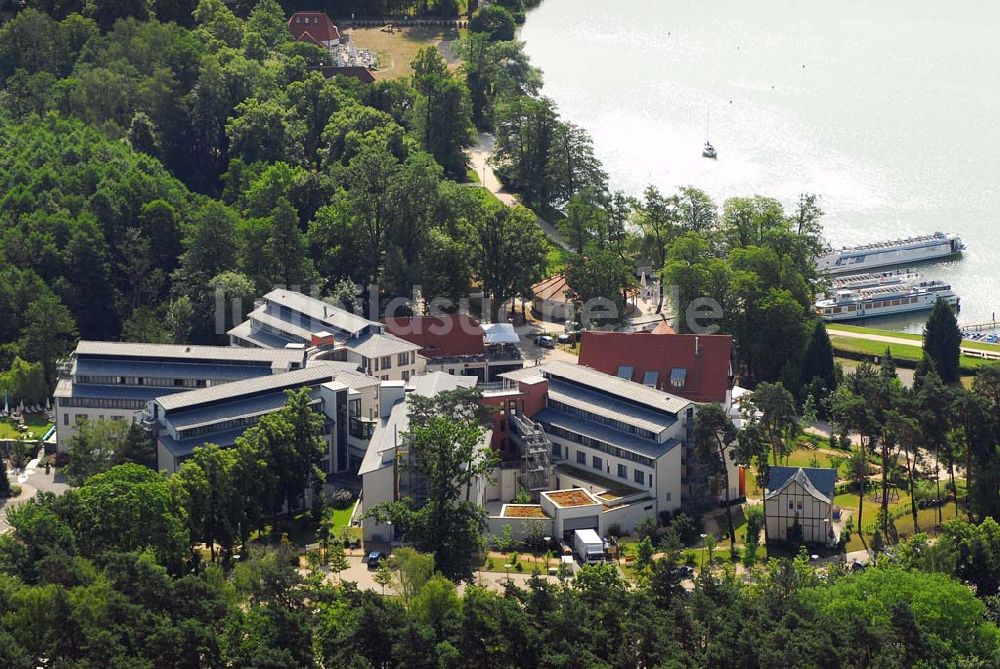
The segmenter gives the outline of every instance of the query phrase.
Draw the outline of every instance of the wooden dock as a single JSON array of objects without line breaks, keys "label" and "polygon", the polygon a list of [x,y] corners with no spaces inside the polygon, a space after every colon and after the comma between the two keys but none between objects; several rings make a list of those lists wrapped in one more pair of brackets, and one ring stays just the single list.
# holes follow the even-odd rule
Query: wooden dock
[{"label": "wooden dock", "polygon": [[965,331],[972,331],[995,330],[1000,329],[1000,322],[993,320],[995,321],[991,321],[976,323],[960,323],[959,326],[960,330]]}]

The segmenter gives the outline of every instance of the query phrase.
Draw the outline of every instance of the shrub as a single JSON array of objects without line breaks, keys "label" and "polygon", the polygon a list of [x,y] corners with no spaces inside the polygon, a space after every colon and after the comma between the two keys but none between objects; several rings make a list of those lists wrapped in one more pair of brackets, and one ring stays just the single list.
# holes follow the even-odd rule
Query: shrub
[{"label": "shrub", "polygon": [[683,512],[675,515],[672,525],[681,540],[685,545],[694,543],[699,537],[702,531],[702,526],[700,522],[691,516]]},{"label": "shrub", "polygon": [[345,488],[340,488],[335,491],[331,497],[331,505],[337,509],[344,509],[349,507],[354,500],[354,496],[352,492]]},{"label": "shrub", "polygon": [[498,5],[489,5],[482,8],[469,23],[469,31],[488,33],[490,41],[506,41],[514,39],[515,21],[510,11]]}]

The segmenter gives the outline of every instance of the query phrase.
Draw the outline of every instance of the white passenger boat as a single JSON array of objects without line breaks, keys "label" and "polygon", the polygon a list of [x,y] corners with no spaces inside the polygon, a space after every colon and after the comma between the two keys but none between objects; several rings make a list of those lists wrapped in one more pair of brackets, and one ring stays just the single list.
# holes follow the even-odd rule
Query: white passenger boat
[{"label": "white passenger boat", "polygon": [[829,251],[819,256],[816,260],[817,270],[833,275],[864,273],[876,268],[887,267],[945,258],[959,253],[966,248],[960,237],[954,234],[937,232],[930,235],[890,241]]},{"label": "white passenger boat", "polygon": [[897,286],[903,284],[914,284],[920,282],[921,278],[919,273],[912,269],[878,272],[855,275],[845,275],[834,277],[831,282],[833,288],[854,290],[887,286]]},{"label": "white passenger boat", "polygon": [[942,281],[926,281],[918,283],[863,289],[838,289],[831,298],[817,300],[815,306],[816,312],[824,321],[845,321],[931,309],[940,298],[956,308],[961,300],[952,290],[950,285]]}]

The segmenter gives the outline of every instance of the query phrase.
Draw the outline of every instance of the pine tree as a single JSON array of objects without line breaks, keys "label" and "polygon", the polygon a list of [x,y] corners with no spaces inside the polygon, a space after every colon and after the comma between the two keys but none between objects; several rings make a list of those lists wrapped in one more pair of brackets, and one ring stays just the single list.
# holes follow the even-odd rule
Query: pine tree
[{"label": "pine tree", "polygon": [[933,362],[937,372],[944,383],[949,384],[957,383],[960,379],[960,355],[961,333],[953,310],[945,301],[939,300],[935,305],[924,329],[924,352]]}]

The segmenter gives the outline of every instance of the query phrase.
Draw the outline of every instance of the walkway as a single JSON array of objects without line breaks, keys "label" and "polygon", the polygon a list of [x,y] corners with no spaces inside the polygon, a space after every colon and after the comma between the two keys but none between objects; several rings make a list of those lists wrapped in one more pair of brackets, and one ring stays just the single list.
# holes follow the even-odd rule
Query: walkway
[{"label": "walkway", "polygon": [[[471,167],[484,187],[488,189],[497,199],[508,206],[516,206],[521,204],[519,198],[505,189],[488,163],[489,158],[493,155],[495,140],[494,136],[488,133],[479,133],[477,143],[468,153]],[[571,249],[554,226],[536,214],[536,222],[546,235],[556,244],[567,250]]]},{"label": "walkway", "polygon": [[919,340],[899,337],[836,329],[835,327],[828,326],[828,335],[833,336],[861,339],[891,344],[922,347],[922,342]]}]

